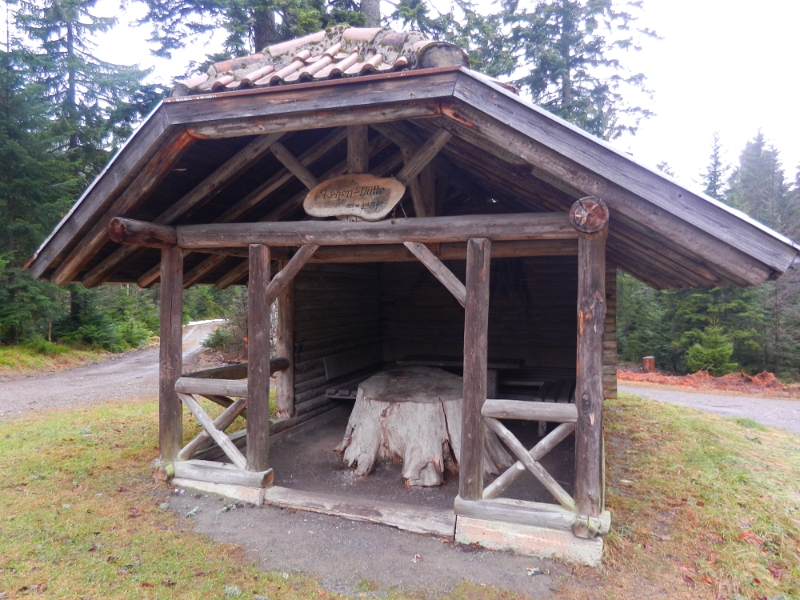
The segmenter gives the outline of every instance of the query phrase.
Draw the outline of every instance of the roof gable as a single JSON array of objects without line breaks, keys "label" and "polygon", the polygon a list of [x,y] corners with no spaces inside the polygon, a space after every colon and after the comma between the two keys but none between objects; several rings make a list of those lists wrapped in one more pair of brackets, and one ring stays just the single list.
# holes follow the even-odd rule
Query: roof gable
[{"label": "roof gable", "polygon": [[[434,187],[441,214],[541,211],[567,211],[575,199],[592,194],[605,199],[611,210],[608,256],[616,265],[657,288],[756,284],[785,272],[800,252],[796,244],[734,210],[684,188],[668,178],[643,167],[605,143],[513,95],[485,77],[459,66],[371,74],[303,83],[169,98],[156,110],[79,201],[30,263],[33,274],[62,283],[78,279],[92,285],[105,281],[155,281],[144,276],[158,265],[157,251],[122,251],[107,238],[108,222],[117,215],[169,224],[296,219],[304,217],[300,205],[306,189],[275,157],[270,145],[279,143],[319,180],[341,171],[346,149],[345,126],[369,124],[370,167],[390,176],[403,166],[402,150],[419,146],[438,129],[454,134],[436,160]],[[189,258],[188,271],[210,260],[217,266],[193,281],[210,284],[242,262],[235,257],[204,257]]]}]

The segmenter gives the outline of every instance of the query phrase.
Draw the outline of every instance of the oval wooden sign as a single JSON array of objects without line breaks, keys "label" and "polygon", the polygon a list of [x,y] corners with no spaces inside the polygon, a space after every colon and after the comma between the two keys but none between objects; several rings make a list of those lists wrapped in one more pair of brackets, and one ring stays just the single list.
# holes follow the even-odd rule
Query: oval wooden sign
[{"label": "oval wooden sign", "polygon": [[368,174],[347,174],[330,179],[318,185],[308,193],[304,202],[304,209],[307,214],[317,217],[328,217],[355,216],[367,221],[378,221],[386,217],[404,195],[406,187],[395,178],[381,178]]}]

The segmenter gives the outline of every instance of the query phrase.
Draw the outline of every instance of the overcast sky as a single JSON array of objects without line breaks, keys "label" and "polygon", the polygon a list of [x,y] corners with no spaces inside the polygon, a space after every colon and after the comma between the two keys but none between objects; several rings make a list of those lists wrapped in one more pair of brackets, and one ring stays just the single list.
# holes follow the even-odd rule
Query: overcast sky
[{"label": "overcast sky", "polygon": [[[727,162],[735,164],[744,145],[761,129],[766,137],[780,152],[787,178],[793,181],[800,165],[800,84],[798,80],[800,54],[796,29],[800,21],[800,3],[796,0],[760,0],[756,2],[737,0],[646,0],[638,24],[655,30],[663,39],[646,41],[643,51],[624,55],[625,62],[632,70],[645,72],[654,98],[641,98],[640,103],[657,114],[643,123],[636,135],[619,139],[614,144],[650,167],[665,160],[684,184],[696,183],[708,162],[712,135],[716,131],[720,134]],[[135,62],[144,67],[156,66],[154,76],[165,82],[184,71],[189,59],[202,60],[205,53],[217,49],[199,46],[176,54],[171,61],[158,60],[150,55],[146,44],[147,29],[136,30],[124,25],[100,40],[99,54],[107,60],[127,64]],[[109,13],[119,15],[117,0],[101,0]],[[136,15],[129,11],[119,19],[123,23]],[[131,10],[141,10],[141,5],[132,4]]]}]

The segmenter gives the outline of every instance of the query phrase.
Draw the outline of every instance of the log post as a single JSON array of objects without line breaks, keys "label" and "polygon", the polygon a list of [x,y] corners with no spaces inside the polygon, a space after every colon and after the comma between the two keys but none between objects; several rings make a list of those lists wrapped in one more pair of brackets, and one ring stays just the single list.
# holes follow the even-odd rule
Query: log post
[{"label": "log post", "polygon": [[183,255],[182,250],[174,246],[161,250],[160,329],[159,369],[159,442],[160,460],[165,463],[174,462],[181,448],[182,436],[182,404],[175,389],[175,384],[182,372],[182,301]]},{"label": "log post", "polygon": [[[288,359],[289,366],[277,374],[276,389],[277,416],[283,418],[291,417],[294,412],[294,331],[294,278],[286,286],[278,297],[278,312],[276,336],[276,356]],[[285,261],[281,266],[285,266]]]},{"label": "log post", "polygon": [[575,491],[576,512],[581,515],[595,517],[601,514],[603,497],[602,482],[603,337],[606,304],[605,289],[605,254],[608,229],[608,210],[602,200],[591,197],[580,200],[573,205],[570,215],[571,223],[579,231],[578,248],[578,292],[577,313],[578,325],[575,399],[578,413],[575,435],[576,452],[575,479]]},{"label": "log post", "polygon": [[466,296],[464,342],[462,436],[459,472],[459,496],[465,500],[480,500],[483,492],[483,461],[485,426],[481,411],[487,396],[487,358],[491,240],[484,238],[473,238],[468,241],[466,263]]},{"label": "log post", "polygon": [[269,394],[270,372],[270,305],[265,302],[267,287],[270,281],[270,252],[267,246],[253,243],[249,248],[248,317],[248,404],[246,469],[252,471],[264,471],[268,468],[269,440]]}]

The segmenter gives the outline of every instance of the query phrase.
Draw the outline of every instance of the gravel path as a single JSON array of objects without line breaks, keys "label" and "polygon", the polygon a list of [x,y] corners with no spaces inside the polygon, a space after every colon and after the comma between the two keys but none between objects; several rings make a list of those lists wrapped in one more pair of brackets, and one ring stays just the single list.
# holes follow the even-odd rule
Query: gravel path
[{"label": "gravel path", "polygon": [[[90,404],[108,400],[118,400],[128,398],[157,397],[158,393],[158,347],[119,354],[105,361],[52,373],[47,373],[0,382],[0,419],[35,410]],[[184,361],[188,359],[202,349],[201,342],[218,326],[219,322],[204,322],[184,326]]]},{"label": "gravel path", "polygon": [[784,429],[792,433],[800,435],[800,400],[792,400],[758,397],[738,396],[687,391],[653,386],[635,386],[621,383],[618,387],[620,391],[668,403],[687,406],[728,417],[746,417],[768,426]]}]

